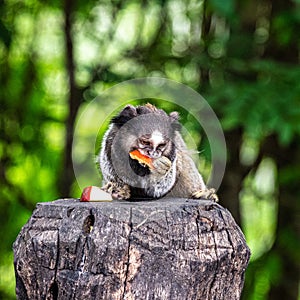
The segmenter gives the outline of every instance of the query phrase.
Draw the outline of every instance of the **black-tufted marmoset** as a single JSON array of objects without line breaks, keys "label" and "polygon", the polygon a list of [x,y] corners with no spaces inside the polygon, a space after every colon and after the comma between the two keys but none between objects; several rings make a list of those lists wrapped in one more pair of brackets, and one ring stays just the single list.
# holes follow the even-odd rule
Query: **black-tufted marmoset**
[{"label": "black-tufted marmoset", "polygon": [[137,106],[127,105],[119,114],[112,118],[110,126],[104,135],[100,151],[97,160],[100,165],[105,185],[101,188],[112,195],[113,199],[135,199],[170,197],[195,198],[202,198],[217,201],[218,199],[214,189],[208,189],[205,184],[192,159],[189,155],[184,141],[180,132],[181,126],[179,122],[179,114],[176,112],[167,113],[151,104]]}]

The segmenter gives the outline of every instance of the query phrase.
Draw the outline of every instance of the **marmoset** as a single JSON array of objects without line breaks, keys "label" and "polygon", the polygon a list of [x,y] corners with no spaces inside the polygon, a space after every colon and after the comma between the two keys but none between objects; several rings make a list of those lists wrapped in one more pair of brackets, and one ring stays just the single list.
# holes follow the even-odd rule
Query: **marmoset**
[{"label": "marmoset", "polygon": [[148,198],[174,197],[191,198],[203,198],[215,201],[219,201],[214,189],[208,189],[189,154],[185,143],[180,132],[181,126],[179,122],[179,115],[176,111],[168,114],[163,110],[158,108],[151,104],[137,106],[127,105],[119,114],[112,118],[109,128],[104,135],[100,151],[96,159],[100,165],[105,184],[102,189],[111,194],[113,199]]}]

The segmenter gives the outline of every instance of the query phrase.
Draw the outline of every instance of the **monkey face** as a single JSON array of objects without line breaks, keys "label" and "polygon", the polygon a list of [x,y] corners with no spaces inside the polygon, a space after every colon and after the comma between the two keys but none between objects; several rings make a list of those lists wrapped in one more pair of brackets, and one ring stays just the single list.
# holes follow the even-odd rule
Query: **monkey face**
[{"label": "monkey face", "polygon": [[170,139],[162,134],[162,133],[156,130],[151,134],[147,134],[143,135],[137,139],[136,144],[137,142],[137,146],[136,149],[138,149],[142,154],[154,159],[157,158],[161,157],[170,144]]},{"label": "monkey face", "polygon": [[[174,140],[176,133],[180,131],[180,125],[178,121],[178,114],[174,112],[168,115],[163,111],[156,108],[150,105],[135,107],[128,105],[116,116],[112,120],[111,134],[107,136],[106,142],[108,155],[112,168],[118,172],[118,176],[125,182],[131,185],[137,185],[142,177],[149,175],[151,171],[148,166],[131,157],[130,153],[137,149],[142,155],[147,156],[152,159],[158,159],[163,156],[167,158],[172,162],[176,159],[176,148]],[[134,175],[139,175],[138,177]]]},{"label": "monkey face", "polygon": [[[158,130],[154,130],[151,134],[141,134],[135,141],[131,148],[131,151],[137,150],[143,155],[148,157],[152,159],[156,159],[165,156],[173,160],[175,153],[174,145],[169,137],[165,135]],[[137,160],[130,158],[129,163],[132,169],[137,175],[142,176],[149,175],[150,173],[149,166]]]}]

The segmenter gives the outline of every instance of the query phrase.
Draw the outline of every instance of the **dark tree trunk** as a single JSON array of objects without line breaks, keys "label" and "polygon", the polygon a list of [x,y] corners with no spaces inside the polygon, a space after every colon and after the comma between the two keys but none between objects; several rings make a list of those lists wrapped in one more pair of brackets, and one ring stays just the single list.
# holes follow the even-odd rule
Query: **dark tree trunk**
[{"label": "dark tree trunk", "polygon": [[[277,259],[277,266],[280,270],[276,277],[271,283],[268,298],[273,300],[282,299],[298,300],[300,272],[299,264],[296,264],[299,248],[295,243],[299,238],[300,234],[299,225],[299,199],[296,198],[300,193],[298,169],[297,164],[300,160],[300,144],[298,135],[285,147],[279,144],[278,137],[274,136],[269,137],[268,143],[265,147],[265,153],[274,159],[278,167],[278,211],[276,237],[274,244],[267,256]],[[295,12],[298,8],[294,1],[285,1],[275,0],[269,2],[271,9],[270,38],[269,38],[264,56],[269,59],[275,60],[281,62],[287,66],[299,64],[299,23],[294,16]],[[287,28],[291,28],[288,42],[282,43],[280,35],[283,29],[279,27],[275,22],[281,18],[290,23]],[[278,97],[284,97],[279,94]],[[286,105],[290,105],[287,101]]]},{"label": "dark tree trunk", "polygon": [[[295,2],[290,0],[285,1],[277,0],[273,0],[269,2],[271,8],[270,37],[268,41],[264,57],[274,60],[278,61],[282,61],[286,63],[299,64],[299,21],[294,17],[296,11],[300,9]],[[289,20],[290,24],[284,26],[287,28],[293,28],[286,34],[287,38],[289,35],[289,42],[282,42],[282,31],[287,30],[281,26],[283,25],[278,26],[278,19],[285,19],[286,23]]]},{"label": "dark tree trunk", "polygon": [[172,300],[197,299],[239,299],[244,281],[244,273],[248,263],[250,252],[241,231],[228,211],[214,202],[182,199],[171,199],[143,202],[82,203],[77,200],[71,199],[39,204],[28,222],[23,228],[14,245],[17,299],[168,299]]},{"label": "dark tree trunk", "polygon": [[299,240],[300,233],[299,224],[299,216],[300,208],[299,201],[296,196],[300,194],[299,177],[295,175],[293,179],[285,180],[288,173],[298,172],[298,168],[294,163],[300,161],[300,144],[298,140],[293,142],[287,147],[283,148],[278,142],[277,137],[271,136],[265,148],[265,152],[277,162],[278,168],[278,179],[279,183],[278,200],[278,213],[276,234],[276,238],[273,246],[268,255],[277,258],[281,258],[277,262],[280,271],[277,275],[277,280],[272,283],[269,293],[268,299],[272,300],[283,299],[298,300],[298,291],[300,276],[300,266],[294,263],[299,251],[299,247],[295,245],[295,241]]},{"label": "dark tree trunk", "polygon": [[239,128],[234,130],[226,132],[225,135],[226,143],[229,150],[230,148],[227,164],[226,170],[226,174],[223,179],[219,192],[218,192],[221,200],[221,204],[229,210],[238,224],[241,225],[241,219],[240,208],[239,195],[242,188],[242,184],[245,176],[245,171],[243,167],[240,162],[240,150],[242,142],[242,132],[241,128]]},{"label": "dark tree trunk", "polygon": [[58,177],[59,178],[58,185],[59,189],[59,193],[65,197],[70,196],[70,189],[74,180],[74,176],[72,160],[72,149],[74,129],[75,122],[78,110],[81,103],[81,97],[82,97],[80,89],[77,86],[75,80],[75,68],[73,48],[72,33],[72,13],[73,9],[74,1],[70,0],[65,0],[64,6],[65,20],[64,35],[65,33],[65,48],[66,68],[68,79],[69,88],[68,101],[68,105],[69,113],[66,122],[65,147],[64,157],[63,159],[62,168]]}]

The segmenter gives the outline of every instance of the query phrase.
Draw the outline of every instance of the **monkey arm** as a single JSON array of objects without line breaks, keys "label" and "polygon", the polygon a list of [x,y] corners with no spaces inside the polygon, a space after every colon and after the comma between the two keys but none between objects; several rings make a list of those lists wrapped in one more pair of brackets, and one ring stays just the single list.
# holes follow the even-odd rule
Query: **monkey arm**
[{"label": "monkey arm", "polygon": [[218,198],[216,194],[214,189],[207,188],[202,177],[194,163],[191,157],[184,151],[182,152],[178,151],[177,158],[177,175],[176,182],[173,187],[171,191],[166,195],[169,197],[181,197],[186,198],[201,199],[199,198],[211,200],[218,202]]},{"label": "monkey arm", "polygon": [[155,159],[152,162],[153,167],[151,171],[151,175],[153,179],[154,178],[160,179],[170,171],[172,167],[172,162],[166,156],[162,156],[162,157]]},{"label": "monkey arm", "polygon": [[176,179],[176,160],[172,162],[165,156],[161,157],[153,160],[153,167],[149,176],[149,184],[146,188],[146,193],[150,196],[155,198],[159,198],[163,196],[169,192],[173,187],[175,183]]}]

